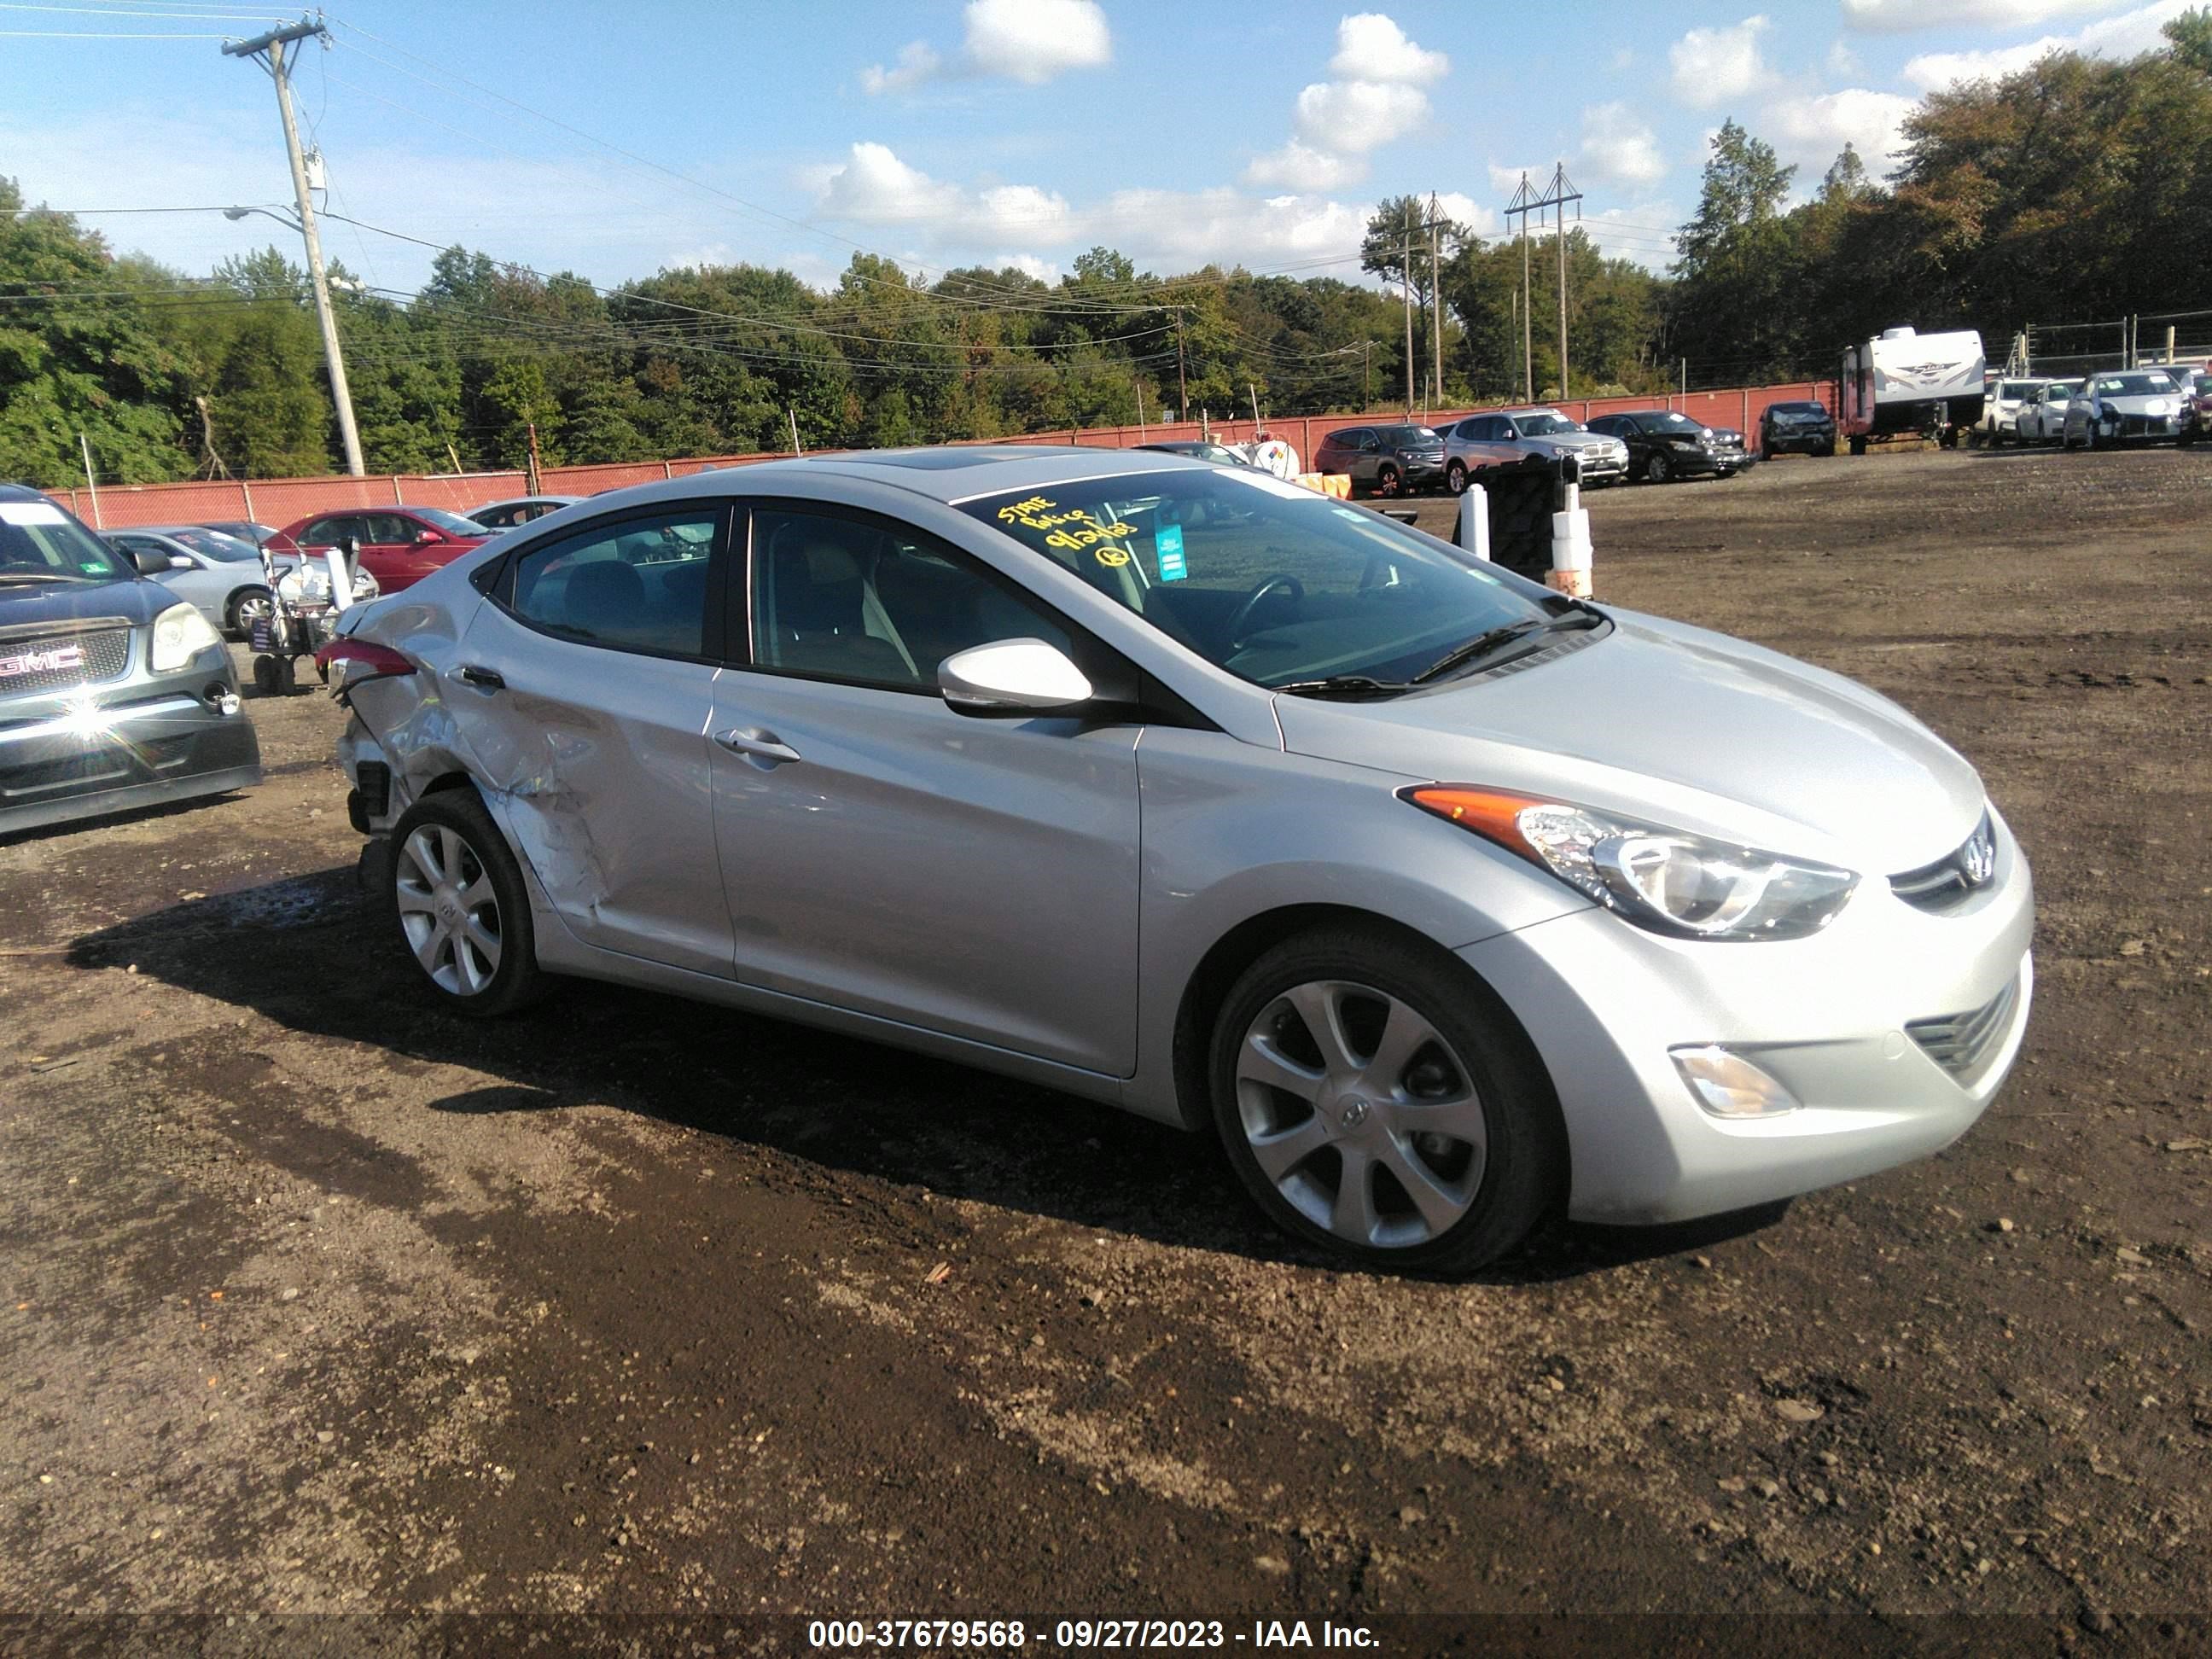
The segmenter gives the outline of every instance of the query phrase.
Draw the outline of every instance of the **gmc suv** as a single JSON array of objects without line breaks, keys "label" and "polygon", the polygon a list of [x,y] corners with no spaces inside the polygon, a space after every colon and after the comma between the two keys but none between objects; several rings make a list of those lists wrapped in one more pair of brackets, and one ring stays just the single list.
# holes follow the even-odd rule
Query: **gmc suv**
[{"label": "gmc suv", "polygon": [[198,611],[35,489],[0,483],[0,833],[251,787],[262,778],[257,736],[242,707],[232,659],[216,630]]}]

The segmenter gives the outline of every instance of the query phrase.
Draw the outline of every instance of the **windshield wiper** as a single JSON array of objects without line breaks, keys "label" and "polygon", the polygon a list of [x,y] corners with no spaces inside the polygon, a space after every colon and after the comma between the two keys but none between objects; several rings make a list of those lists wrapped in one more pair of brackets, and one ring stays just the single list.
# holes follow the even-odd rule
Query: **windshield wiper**
[{"label": "windshield wiper", "polygon": [[1385,681],[1364,674],[1340,674],[1270,686],[1267,689],[1278,693],[1322,696],[1352,697],[1394,696],[1412,689],[1409,683]]},{"label": "windshield wiper", "polygon": [[1490,629],[1449,653],[1413,676],[1410,684],[1424,684],[1532,635],[1558,629],[1593,628],[1608,620],[1603,612],[1578,598],[1564,601],[1568,609],[1548,617],[1529,619]]}]

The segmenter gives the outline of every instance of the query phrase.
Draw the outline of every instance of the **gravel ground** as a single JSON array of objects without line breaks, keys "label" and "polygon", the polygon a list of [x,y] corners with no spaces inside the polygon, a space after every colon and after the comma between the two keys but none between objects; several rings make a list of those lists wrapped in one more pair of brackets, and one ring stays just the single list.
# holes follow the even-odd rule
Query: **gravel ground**
[{"label": "gravel ground", "polygon": [[2015,1613],[2050,1640],[2109,1640],[2212,1611],[2211,876],[2202,830],[2211,809],[2212,453],[2109,455],[1913,453],[1765,465],[1743,479],[1595,494],[1599,598],[1726,629],[1860,678],[1907,704],[1978,763],[2033,856],[2041,897],[2037,1006],[2022,1061],[1985,1120],[1942,1157],[1760,1216],[1658,1233],[1562,1229],[1498,1272],[1445,1284],[1340,1271],[1276,1237],[1202,1142],[1062,1097],[851,1042],[637,993],[578,984],[528,1015],[485,1028],[430,1011],[359,890],[327,699],[254,702],[270,778],[250,797],[0,842],[0,1612],[1122,1613],[1228,1617],[1441,1612]]}]

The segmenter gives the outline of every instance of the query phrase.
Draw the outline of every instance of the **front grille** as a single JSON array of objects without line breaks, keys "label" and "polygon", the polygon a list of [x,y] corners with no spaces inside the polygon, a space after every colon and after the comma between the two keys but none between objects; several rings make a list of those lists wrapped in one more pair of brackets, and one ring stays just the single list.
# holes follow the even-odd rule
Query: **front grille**
[{"label": "front grille", "polygon": [[1893,892],[1905,902],[1927,911],[1940,912],[1949,908],[1990,883],[1995,868],[1994,827],[1986,812],[1972,835],[1957,848],[1935,862],[1888,878]]},{"label": "front grille", "polygon": [[131,631],[128,626],[108,625],[70,632],[27,635],[0,639],[0,697],[38,693],[121,678],[130,668]]},{"label": "front grille", "polygon": [[2017,975],[1990,1002],[1969,1012],[1908,1022],[1905,1030],[1938,1066],[1962,1084],[1971,1085],[1987,1068],[1987,1064],[2007,1032],[2021,989]]}]

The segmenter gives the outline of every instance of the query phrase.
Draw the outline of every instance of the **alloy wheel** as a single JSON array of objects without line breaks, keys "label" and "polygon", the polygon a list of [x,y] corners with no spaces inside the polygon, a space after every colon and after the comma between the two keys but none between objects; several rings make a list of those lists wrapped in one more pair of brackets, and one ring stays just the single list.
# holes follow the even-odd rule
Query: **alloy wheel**
[{"label": "alloy wheel", "polygon": [[273,613],[273,601],[266,593],[254,593],[241,597],[233,607],[233,624],[234,630],[248,634],[257,622],[268,619]]},{"label": "alloy wheel", "polygon": [[1447,474],[1447,484],[1450,494],[1455,496],[1463,495],[1468,486],[1468,479],[1467,469],[1455,461],[1449,469]]},{"label": "alloy wheel", "polygon": [[1235,1073],[1236,1108],[1253,1159],[1285,1201],[1309,1220],[1351,1244],[1404,1249],[1437,1240],[1467,1216],[1482,1185],[1489,1146],[1484,1111],[1468,1071],[1430,1019],[1410,1004],[1369,986],[1333,980],[1301,982],[1271,1000],[1250,1024],[1239,1045]]},{"label": "alloy wheel", "polygon": [[1399,494],[1401,483],[1400,475],[1395,468],[1385,466],[1379,471],[1376,485],[1376,493],[1380,496],[1394,498]]},{"label": "alloy wheel", "polygon": [[452,994],[465,997],[483,992],[498,971],[502,954],[502,930],[499,902],[491,878],[477,850],[455,830],[435,823],[420,826],[406,837],[395,864],[395,883],[400,923],[416,959],[435,985]]},{"label": "alloy wheel", "polygon": [[1656,483],[1662,483],[1668,481],[1670,476],[1670,465],[1664,454],[1654,452],[1647,464],[1646,475],[1649,481]]}]

